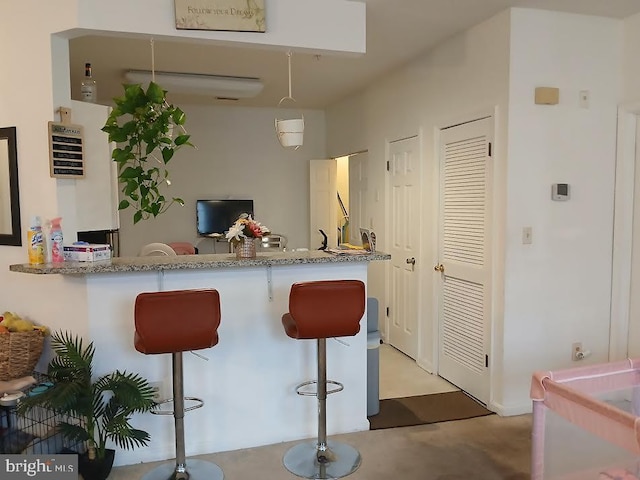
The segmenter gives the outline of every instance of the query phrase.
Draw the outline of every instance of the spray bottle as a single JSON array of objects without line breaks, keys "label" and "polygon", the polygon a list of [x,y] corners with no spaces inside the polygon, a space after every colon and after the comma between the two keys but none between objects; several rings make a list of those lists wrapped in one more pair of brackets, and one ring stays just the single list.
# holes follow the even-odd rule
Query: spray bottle
[{"label": "spray bottle", "polygon": [[42,229],[41,220],[39,216],[34,216],[32,219],[30,228],[27,234],[28,250],[29,263],[34,265],[37,264],[41,264],[45,263],[45,259],[44,250],[45,244]]},{"label": "spray bottle", "polygon": [[51,220],[50,238],[51,252],[51,262],[56,263],[64,261],[63,248],[63,234],[61,226],[62,217],[57,217]]}]

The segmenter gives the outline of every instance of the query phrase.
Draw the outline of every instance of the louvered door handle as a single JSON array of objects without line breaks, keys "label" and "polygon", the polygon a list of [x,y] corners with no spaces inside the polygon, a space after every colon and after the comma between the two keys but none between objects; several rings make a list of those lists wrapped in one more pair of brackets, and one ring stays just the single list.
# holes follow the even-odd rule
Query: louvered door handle
[{"label": "louvered door handle", "polygon": [[445,269],[444,265],[440,264],[435,266],[434,265],[434,270],[438,272],[442,273],[446,270]]},{"label": "louvered door handle", "polygon": [[416,261],[415,258],[412,257],[412,258],[409,259],[409,258],[406,259],[406,263],[408,264],[415,265]]}]

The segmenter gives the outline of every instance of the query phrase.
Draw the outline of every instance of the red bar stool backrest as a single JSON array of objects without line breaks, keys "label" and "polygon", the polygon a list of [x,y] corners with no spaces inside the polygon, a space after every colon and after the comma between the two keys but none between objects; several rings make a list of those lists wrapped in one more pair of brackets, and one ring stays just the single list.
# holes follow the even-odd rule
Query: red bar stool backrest
[{"label": "red bar stool backrest", "polygon": [[219,293],[211,288],[201,290],[179,290],[173,291],[141,293],[136,297],[134,313],[135,321],[135,330],[134,344],[137,351],[146,354],[154,354],[173,353],[210,348],[218,343],[218,335],[217,330],[221,318]]},{"label": "red bar stool backrest", "polygon": [[315,339],[357,335],[360,329],[360,322],[364,314],[366,298],[364,283],[358,280],[330,280],[296,283],[292,285],[289,298],[289,312],[282,317],[282,321],[286,334],[290,337],[298,339]]}]

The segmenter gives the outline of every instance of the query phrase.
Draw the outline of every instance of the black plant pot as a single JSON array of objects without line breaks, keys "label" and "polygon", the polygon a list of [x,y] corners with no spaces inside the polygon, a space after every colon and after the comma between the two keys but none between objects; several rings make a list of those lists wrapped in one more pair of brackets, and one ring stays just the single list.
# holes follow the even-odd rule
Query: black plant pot
[{"label": "black plant pot", "polygon": [[88,459],[88,454],[86,452],[78,456],[78,464],[79,472],[82,476],[84,480],[105,480],[110,474],[113,464],[115,454],[115,450],[111,449],[105,449],[105,458],[101,460],[97,459],[93,460]]}]

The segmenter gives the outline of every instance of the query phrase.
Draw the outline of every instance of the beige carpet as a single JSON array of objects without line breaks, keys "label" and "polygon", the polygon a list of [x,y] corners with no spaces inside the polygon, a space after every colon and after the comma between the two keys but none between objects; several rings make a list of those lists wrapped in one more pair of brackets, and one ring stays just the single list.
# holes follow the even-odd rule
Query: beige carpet
[{"label": "beige carpet", "polygon": [[[330,437],[332,439],[347,442],[360,450],[362,457],[362,467],[348,478],[352,480],[387,480],[391,478],[402,480],[526,480],[530,478],[531,416],[502,417],[491,415],[470,419],[426,425],[361,432]],[[293,442],[272,445],[196,457],[216,462],[224,471],[226,480],[248,480],[253,479],[286,480],[299,478],[286,471],[282,465],[282,457]],[[126,480],[137,479],[156,464],[139,464],[139,465],[114,468],[108,480]]]}]

